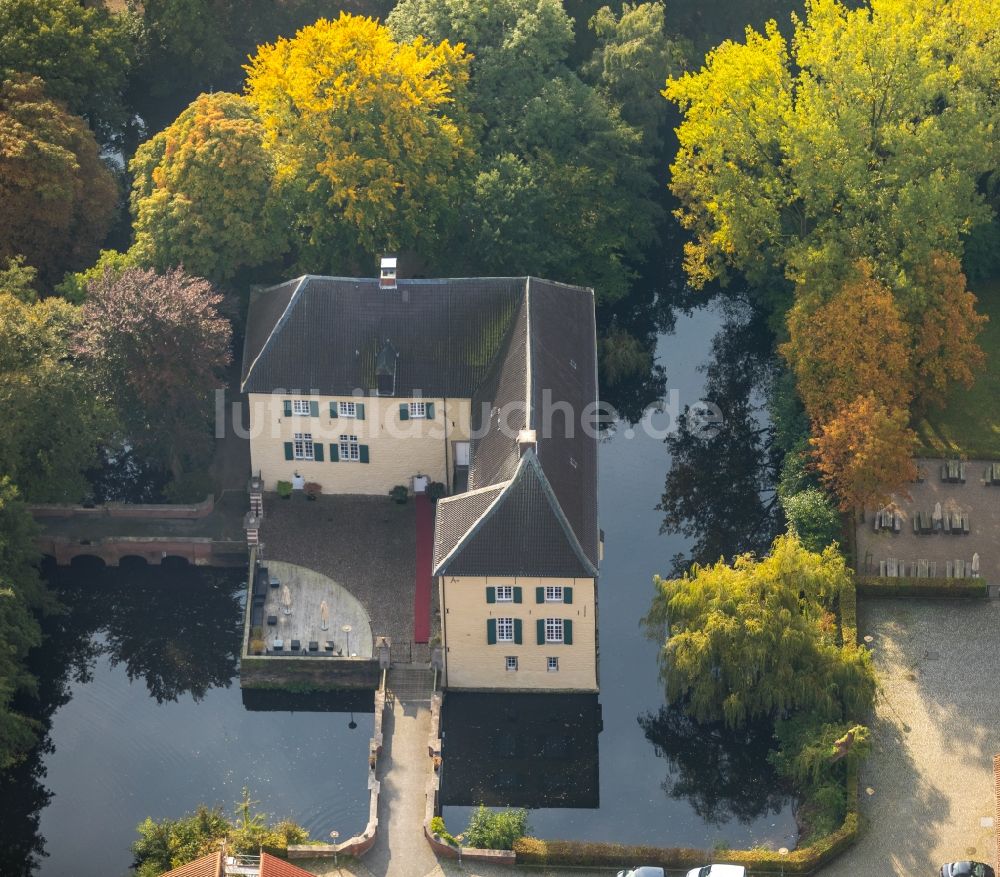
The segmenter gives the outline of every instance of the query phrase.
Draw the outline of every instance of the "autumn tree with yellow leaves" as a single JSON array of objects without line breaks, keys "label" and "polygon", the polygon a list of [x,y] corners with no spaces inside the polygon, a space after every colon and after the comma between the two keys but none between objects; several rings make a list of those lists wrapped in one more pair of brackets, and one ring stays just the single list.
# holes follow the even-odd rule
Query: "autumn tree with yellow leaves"
[{"label": "autumn tree with yellow leaves", "polygon": [[356,273],[371,270],[370,256],[381,251],[410,248],[432,255],[453,223],[475,153],[474,133],[467,109],[468,58],[461,45],[427,43],[421,38],[399,42],[376,20],[343,13],[336,21],[321,19],[294,36],[260,48],[247,67],[247,95],[263,124],[265,148],[275,157],[277,187],[287,203],[300,266],[312,272]]}]

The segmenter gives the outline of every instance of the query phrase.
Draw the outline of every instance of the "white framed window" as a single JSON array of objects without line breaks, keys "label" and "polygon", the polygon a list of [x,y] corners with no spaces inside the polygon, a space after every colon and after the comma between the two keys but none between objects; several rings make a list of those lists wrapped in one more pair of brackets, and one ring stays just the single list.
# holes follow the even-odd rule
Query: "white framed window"
[{"label": "white framed window", "polygon": [[558,657],[547,657],[547,672],[558,672],[559,668],[559,661]]},{"label": "white framed window", "polygon": [[310,404],[309,400],[297,399],[292,401],[292,413],[295,415],[309,416],[311,412],[310,409]]},{"label": "white framed window", "polygon": [[341,434],[339,437],[339,459],[342,461],[360,461],[360,446],[356,435]]},{"label": "white framed window", "polygon": [[348,418],[357,418],[357,403],[353,402],[342,402],[338,402],[338,416]]},{"label": "white framed window", "polygon": [[564,600],[564,592],[562,586],[545,586],[545,602],[557,602],[562,603]]},{"label": "white framed window", "polygon": [[563,618],[545,618],[545,642],[560,643],[564,641]]},{"label": "white framed window", "polygon": [[426,403],[421,401],[422,402],[409,402],[409,419],[425,419],[427,416],[427,408]]},{"label": "white framed window", "polygon": [[514,619],[510,617],[497,618],[497,640],[503,642],[513,642],[514,638]]},{"label": "white framed window", "polygon": [[513,590],[513,586],[506,585],[508,586],[496,586],[495,593],[497,603],[498,602],[513,602],[514,597]]},{"label": "white framed window", "polygon": [[517,656],[507,656],[505,659],[506,671],[518,671],[518,660]]},{"label": "white framed window", "polygon": [[314,451],[312,433],[295,433],[293,443],[293,455],[295,460],[314,460]]}]

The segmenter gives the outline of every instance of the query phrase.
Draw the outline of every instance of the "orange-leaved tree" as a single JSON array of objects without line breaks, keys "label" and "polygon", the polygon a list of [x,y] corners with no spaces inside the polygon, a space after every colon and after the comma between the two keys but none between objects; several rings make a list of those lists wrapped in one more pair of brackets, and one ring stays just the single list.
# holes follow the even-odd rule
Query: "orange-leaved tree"
[{"label": "orange-leaved tree", "polygon": [[817,427],[827,422],[860,395],[871,392],[878,401],[888,408],[906,408],[911,400],[910,332],[900,313],[891,290],[874,277],[870,265],[862,260],[855,267],[855,273],[828,299],[817,302],[814,297],[801,295],[787,317],[790,340],[779,347],[796,377],[798,390],[809,417]]},{"label": "orange-leaved tree", "polygon": [[475,142],[467,105],[468,57],[460,45],[426,43],[420,36],[409,43],[394,40],[389,30],[374,20],[344,13],[335,21],[320,19],[294,36],[260,48],[247,67],[247,93],[264,127],[264,145],[275,155],[278,184],[294,213],[300,263],[313,271],[349,271],[353,263],[387,249],[420,248],[432,252],[456,217],[463,186],[471,174]]},{"label": "orange-leaved tree", "polygon": [[818,433],[811,441],[822,480],[838,497],[841,510],[846,511],[873,503],[887,502],[892,493],[905,491],[907,483],[915,479],[917,472],[912,456],[916,435],[908,426],[909,414],[905,407],[885,405],[872,391],[858,396],[819,428]]},{"label": "orange-leaved tree", "polygon": [[985,365],[985,355],[976,338],[989,318],[976,312],[977,297],[966,288],[966,279],[958,259],[948,254],[937,253],[917,271],[916,282],[925,294],[926,306],[914,331],[912,363],[915,374],[916,405],[922,411],[931,406],[944,405],[949,386],[959,384],[967,388],[972,386],[976,372]]}]

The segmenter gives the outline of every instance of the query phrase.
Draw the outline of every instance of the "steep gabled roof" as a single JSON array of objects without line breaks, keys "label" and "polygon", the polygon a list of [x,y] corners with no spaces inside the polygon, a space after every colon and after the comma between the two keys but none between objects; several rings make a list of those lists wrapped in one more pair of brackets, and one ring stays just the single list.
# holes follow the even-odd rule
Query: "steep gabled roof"
[{"label": "steep gabled roof", "polygon": [[223,853],[221,850],[202,857],[165,873],[160,877],[222,877],[223,871]]},{"label": "steep gabled roof", "polygon": [[521,458],[514,477],[501,486],[495,498],[450,550],[445,551],[447,544],[443,527],[435,533],[435,574],[517,576],[592,577],[597,575],[596,565],[587,558],[558,502],[534,451],[528,449]]},{"label": "steep gabled roof", "polygon": [[258,293],[251,303],[248,318],[241,387],[244,392],[269,393],[288,389],[325,395],[351,395],[355,390],[368,391],[375,388],[378,358],[388,342],[397,351],[395,395],[470,398],[487,373],[499,349],[524,291],[525,278],[495,278],[440,280],[400,280],[394,289],[380,289],[378,280],[307,276]]}]

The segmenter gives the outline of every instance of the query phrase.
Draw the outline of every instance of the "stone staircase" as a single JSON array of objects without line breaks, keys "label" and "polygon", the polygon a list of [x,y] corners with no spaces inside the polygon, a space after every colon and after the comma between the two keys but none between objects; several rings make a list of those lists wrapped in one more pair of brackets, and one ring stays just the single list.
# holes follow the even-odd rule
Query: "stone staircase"
[{"label": "stone staircase", "polygon": [[434,674],[430,668],[414,665],[393,665],[389,670],[387,676],[387,687],[391,696],[402,703],[430,704],[433,687]]}]

